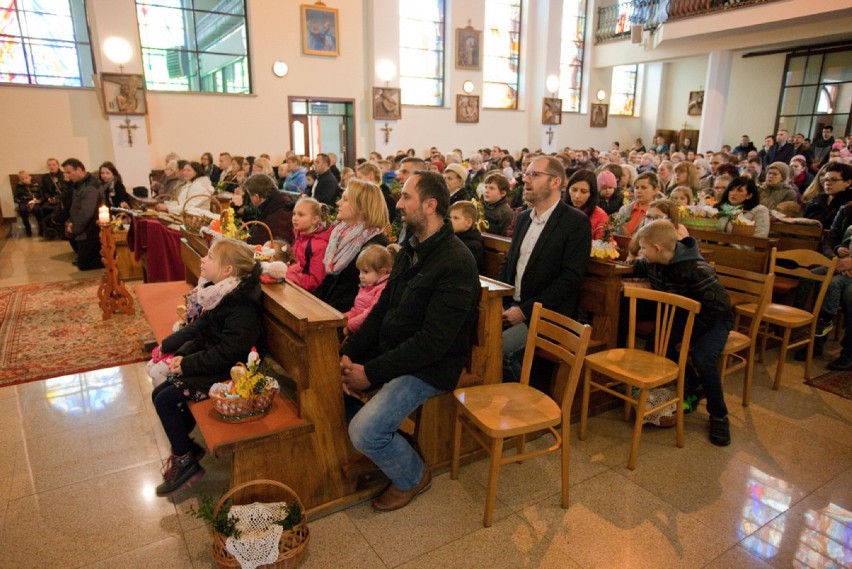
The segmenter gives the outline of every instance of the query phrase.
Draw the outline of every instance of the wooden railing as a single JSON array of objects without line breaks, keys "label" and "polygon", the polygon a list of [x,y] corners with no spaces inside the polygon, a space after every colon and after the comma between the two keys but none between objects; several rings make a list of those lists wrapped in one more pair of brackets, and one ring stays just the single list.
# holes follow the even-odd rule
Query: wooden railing
[{"label": "wooden railing", "polygon": [[627,0],[612,5],[599,7],[596,35],[596,43],[626,39],[630,37],[632,27],[641,25],[645,31],[653,31],[666,21],[703,15],[711,13],[772,2],[778,0],[666,0]]}]

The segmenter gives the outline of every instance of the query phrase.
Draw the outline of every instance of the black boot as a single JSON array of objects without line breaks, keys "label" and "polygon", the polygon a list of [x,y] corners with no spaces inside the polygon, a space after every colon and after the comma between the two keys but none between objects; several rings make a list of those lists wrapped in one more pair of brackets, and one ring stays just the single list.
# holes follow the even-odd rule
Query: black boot
[{"label": "black boot", "polygon": [[185,485],[195,481],[204,475],[204,471],[197,461],[194,457],[192,451],[182,456],[172,454],[166,462],[163,472],[164,481],[156,489],[156,495],[160,497],[167,496],[178,490]]}]

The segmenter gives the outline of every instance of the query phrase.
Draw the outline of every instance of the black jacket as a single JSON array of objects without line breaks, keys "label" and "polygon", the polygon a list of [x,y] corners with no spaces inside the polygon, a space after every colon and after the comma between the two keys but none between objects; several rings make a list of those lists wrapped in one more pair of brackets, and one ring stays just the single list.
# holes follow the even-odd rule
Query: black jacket
[{"label": "black jacket", "polygon": [[70,207],[69,218],[72,224],[72,232],[76,241],[98,238],[99,230],[96,222],[98,213],[98,207],[102,199],[100,184],[91,174],[87,173],[81,181],[71,184],[73,193]]},{"label": "black jacket", "polygon": [[514,214],[505,197],[492,204],[487,203],[483,201],[485,218],[489,225],[488,232],[498,235],[505,236],[507,233],[513,219]]},{"label": "black jacket", "polygon": [[719,321],[734,323],[730,299],[727,292],[720,282],[714,270],[701,256],[695,238],[687,237],[677,243],[674,257],[669,264],[649,263],[644,259],[638,259],[634,265],[634,276],[640,277],[647,276],[653,289],[683,296],[699,302],[701,307],[695,321],[694,334],[701,335]]},{"label": "black jacket", "polygon": [[[345,313],[351,309],[358,292],[360,284],[359,272],[355,262],[356,257],[338,274],[327,274],[318,288],[314,291],[314,295],[339,311]],[[379,233],[366,242],[361,250],[370,245],[376,244],[387,246],[389,242],[385,234]]]},{"label": "black jacket", "polygon": [[178,387],[189,389],[194,400],[203,399],[212,384],[229,379],[229,369],[239,362],[245,362],[251,348],[257,346],[261,336],[261,306],[260,267],[256,264],[254,273],[245,279],[212,310],[202,313],[196,320],[164,339],[161,348],[163,352],[184,356],[181,365],[183,375],[173,381]]},{"label": "black jacket", "polygon": [[[294,206],[293,198],[282,192],[277,191],[258,207],[258,220],[266,224],[272,232],[274,239],[283,239],[292,245],[294,238],[292,220],[292,213]],[[250,232],[250,236],[247,242],[253,245],[263,244],[269,240],[269,235],[264,227],[257,225],[252,225]]]},{"label": "black jacket", "polygon": [[439,389],[448,390],[455,388],[469,352],[471,333],[475,322],[480,292],[480,286],[474,260],[469,251],[454,234],[448,221],[440,230],[414,249],[408,241],[396,256],[394,267],[385,289],[361,328],[341,347],[341,354],[349,356],[354,362],[365,364],[365,372],[373,387],[378,387],[401,375],[411,374]]},{"label": "black jacket", "polygon": [[852,190],[846,190],[835,195],[831,202],[828,202],[828,195],[824,193],[818,195],[805,206],[803,217],[820,221],[824,229],[830,228],[839,210],[852,199]]},{"label": "black jacket", "polygon": [[485,265],[485,255],[483,237],[479,230],[472,226],[470,230],[460,233],[455,234],[465,245],[469,249],[475,260],[479,274],[483,273]]},{"label": "black jacket", "polygon": [[475,193],[465,186],[463,186],[450,196],[450,205],[460,201],[466,200],[469,201],[475,198]]},{"label": "black jacket", "polygon": [[123,183],[118,180],[114,180],[111,190],[107,184],[101,184],[101,191],[105,202],[108,207],[121,207],[122,202],[126,203],[129,202],[129,196]]},{"label": "black jacket", "polygon": [[321,175],[318,175],[315,186],[312,191],[311,196],[321,202],[326,204],[333,209],[336,204],[337,196],[339,187],[337,179],[330,170]]},{"label": "black jacket", "polygon": [[795,154],[795,149],[791,143],[786,143],[780,147],[776,144],[768,149],[763,157],[763,162],[764,169],[774,162],[782,162],[788,165]]},{"label": "black jacket", "polygon": [[[570,317],[575,315],[580,293],[580,282],[585,272],[591,251],[591,227],[589,219],[584,213],[559,201],[554,209],[533,249],[525,269],[521,286],[521,298],[520,307],[528,321],[531,317],[534,302],[540,302],[545,307]],[[531,213],[535,210],[529,209],[518,214],[508,255],[500,267],[499,280],[514,286],[521,245],[531,224]],[[507,297],[507,302],[511,301],[512,297]]]},{"label": "black jacket", "polygon": [[67,185],[60,170],[54,177],[49,172],[43,175],[41,179],[40,194],[40,199],[54,205],[58,204],[59,199]]}]

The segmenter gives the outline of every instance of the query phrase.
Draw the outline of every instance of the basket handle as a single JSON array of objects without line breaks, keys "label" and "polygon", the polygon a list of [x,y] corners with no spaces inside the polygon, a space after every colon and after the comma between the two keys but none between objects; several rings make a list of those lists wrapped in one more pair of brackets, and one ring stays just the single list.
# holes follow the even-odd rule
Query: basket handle
[{"label": "basket handle", "polygon": [[303,516],[307,522],[307,517],[304,506],[298,495],[290,487],[283,483],[278,481],[266,479],[258,479],[242,483],[232,488],[222,495],[214,507],[213,516],[214,521],[218,515],[219,511],[226,501],[235,493],[248,487],[255,485],[269,485],[277,487],[289,493],[294,497],[300,508]]},{"label": "basket handle", "polygon": [[[186,209],[193,200],[201,199],[206,200],[209,205],[216,205],[217,211],[214,213],[221,213],[221,206],[216,198],[212,196],[200,195],[196,195],[187,199],[183,204],[182,213],[186,213]],[[210,211],[213,212],[212,208]]]},{"label": "basket handle", "polygon": [[274,236],[272,231],[268,225],[261,221],[257,220],[251,220],[242,223],[239,228],[238,233],[244,230],[248,231],[250,226],[255,225],[259,225],[266,229],[268,233],[270,242],[274,240]]}]

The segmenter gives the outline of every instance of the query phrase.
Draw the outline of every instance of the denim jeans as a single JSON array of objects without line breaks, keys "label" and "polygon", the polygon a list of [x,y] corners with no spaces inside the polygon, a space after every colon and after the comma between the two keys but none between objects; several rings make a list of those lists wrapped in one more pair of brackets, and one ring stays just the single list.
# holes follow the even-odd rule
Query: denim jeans
[{"label": "denim jeans", "polygon": [[840,305],[841,299],[844,295],[844,291],[847,286],[852,283],[852,278],[841,274],[835,274],[832,278],[823,301],[821,312],[833,316],[837,311]]},{"label": "denim jeans", "polygon": [[503,381],[514,382],[520,382],[523,359],[529,329],[526,322],[522,322],[504,330],[502,334],[503,350]]},{"label": "denim jeans", "polygon": [[852,325],[852,283],[849,284],[842,289],[841,299],[842,305],[844,309],[845,325],[845,329],[843,338],[841,341],[841,355],[852,359],[852,330],[850,330],[850,325]]},{"label": "denim jeans", "polygon": [[[732,325],[732,321],[717,321],[708,329],[693,333],[691,342],[692,352],[692,369],[688,366],[686,372],[686,393],[699,386],[703,387],[707,401],[707,409],[711,416],[720,418],[725,417],[728,412],[724,399],[724,394],[718,364],[720,355],[725,346]],[[667,354],[667,358],[677,361],[678,351],[675,346],[675,342],[671,340]],[[673,338],[678,337],[673,334]]]},{"label": "denim jeans", "polygon": [[349,425],[349,436],[355,448],[374,462],[396,486],[402,490],[409,490],[417,485],[422,478],[426,467],[422,459],[406,440],[397,432],[402,421],[428,399],[441,393],[441,390],[412,375],[403,375],[392,380],[383,386],[355,415]]}]

